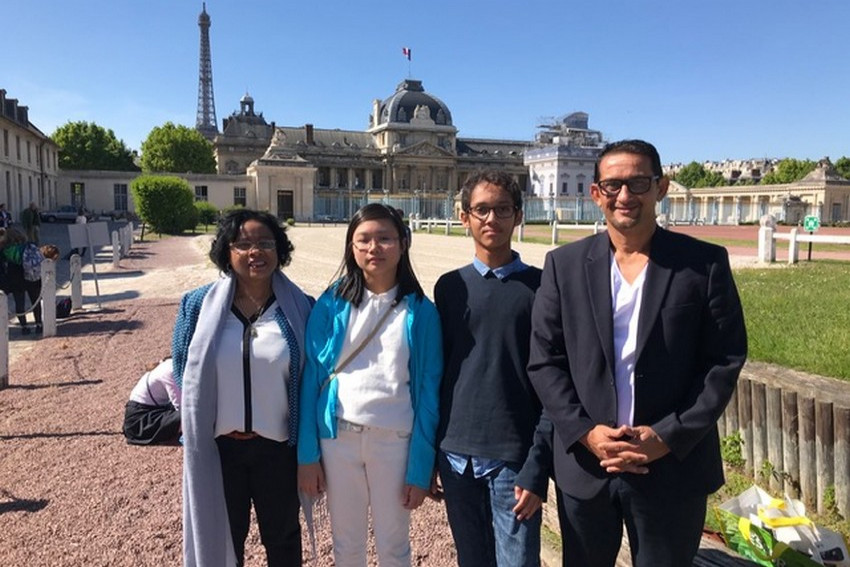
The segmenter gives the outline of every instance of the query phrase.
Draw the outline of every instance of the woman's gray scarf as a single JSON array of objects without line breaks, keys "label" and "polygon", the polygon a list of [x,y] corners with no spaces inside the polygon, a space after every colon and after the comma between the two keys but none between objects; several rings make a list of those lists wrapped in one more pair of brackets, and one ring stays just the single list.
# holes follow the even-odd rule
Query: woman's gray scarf
[{"label": "woman's gray scarf", "polygon": [[[217,408],[216,350],[223,323],[229,315],[237,283],[232,276],[225,276],[212,285],[204,298],[189,348],[183,378],[183,393],[182,422],[184,442],[183,501],[184,564],[188,567],[229,567],[237,565],[225,503],[221,466],[214,431]],[[291,326],[298,343],[297,352],[304,353],[304,333],[310,305],[304,293],[278,270],[273,277],[273,290],[277,303]],[[303,370],[303,355],[298,367]]]}]

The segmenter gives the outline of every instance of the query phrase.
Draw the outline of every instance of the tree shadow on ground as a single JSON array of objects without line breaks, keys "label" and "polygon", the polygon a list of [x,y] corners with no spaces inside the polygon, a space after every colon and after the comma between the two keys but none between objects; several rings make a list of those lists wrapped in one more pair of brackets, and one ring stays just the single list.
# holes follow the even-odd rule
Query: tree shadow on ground
[{"label": "tree shadow on ground", "polygon": [[[138,277],[142,276],[146,273],[145,271],[136,269],[137,270],[117,271],[98,273],[97,278],[99,280],[112,280],[122,278]],[[89,281],[94,279],[94,275],[90,273],[86,273],[82,274],[82,281]],[[121,270],[120,266],[117,270]]]},{"label": "tree shadow on ground", "polygon": [[98,334],[114,334],[120,332],[127,332],[140,330],[144,325],[141,321],[130,320],[118,321],[94,321],[81,319],[77,320],[71,319],[61,324],[57,329],[57,336],[64,337]]},{"label": "tree shadow on ground", "polygon": [[35,390],[60,387],[75,386],[82,386],[102,384],[104,380],[100,379],[96,379],[94,380],[82,380],[70,382],[60,382],[44,384],[10,384],[7,389],[31,390]]},{"label": "tree shadow on ground", "polygon": [[41,432],[3,435],[0,435],[0,440],[8,441],[9,440],[34,439],[59,439],[79,437],[104,437],[123,436],[123,432],[99,431],[91,431],[87,432],[55,432],[45,433]]},{"label": "tree shadow on ground", "polygon": [[45,499],[24,499],[16,497],[4,489],[0,489],[0,497],[5,501],[0,501],[0,514],[23,511],[26,512],[36,512],[41,510],[46,507],[49,501]]}]

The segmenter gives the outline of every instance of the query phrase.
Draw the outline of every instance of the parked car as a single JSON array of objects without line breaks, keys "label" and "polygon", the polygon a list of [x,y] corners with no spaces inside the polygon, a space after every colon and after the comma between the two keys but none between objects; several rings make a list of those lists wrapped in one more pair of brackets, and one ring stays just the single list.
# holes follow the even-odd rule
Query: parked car
[{"label": "parked car", "polygon": [[[47,223],[58,222],[68,222],[72,223],[76,221],[77,213],[78,208],[71,205],[63,205],[54,210],[40,212],[40,217],[42,221]],[[86,217],[87,221],[91,222],[97,218],[92,212],[84,209],[84,213]]]}]

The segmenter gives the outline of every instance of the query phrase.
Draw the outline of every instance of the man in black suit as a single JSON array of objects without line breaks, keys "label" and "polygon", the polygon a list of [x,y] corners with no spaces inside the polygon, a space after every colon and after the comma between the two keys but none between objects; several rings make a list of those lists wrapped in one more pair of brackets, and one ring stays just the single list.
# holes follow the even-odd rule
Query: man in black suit
[{"label": "man in black suit", "polygon": [[665,196],[670,181],[664,177],[657,149],[642,140],[627,140],[606,145],[598,159],[590,194],[605,216],[608,231],[549,252],[533,307],[529,377],[555,428],[554,461],[565,566],[613,566],[621,543],[623,522],[628,532],[635,567],[689,566],[698,549],[708,495],[724,483],[716,423],[732,394],[746,357],[747,342],[742,310],[725,249],[656,226],[655,205]]}]

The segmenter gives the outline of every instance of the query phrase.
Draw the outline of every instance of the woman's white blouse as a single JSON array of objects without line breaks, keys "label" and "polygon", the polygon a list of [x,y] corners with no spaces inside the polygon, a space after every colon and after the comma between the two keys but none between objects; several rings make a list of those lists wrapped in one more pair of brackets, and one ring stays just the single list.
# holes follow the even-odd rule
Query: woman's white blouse
[{"label": "woman's white blouse", "polygon": [[288,379],[290,352],[286,341],[273,315],[278,304],[274,301],[253,325],[256,336],[248,328],[247,339],[243,322],[231,311],[224,324],[218,343],[216,362],[217,368],[217,409],[215,429],[216,436],[236,431],[243,432],[254,432],[265,438],[283,442],[288,439],[288,401],[286,385]]}]

